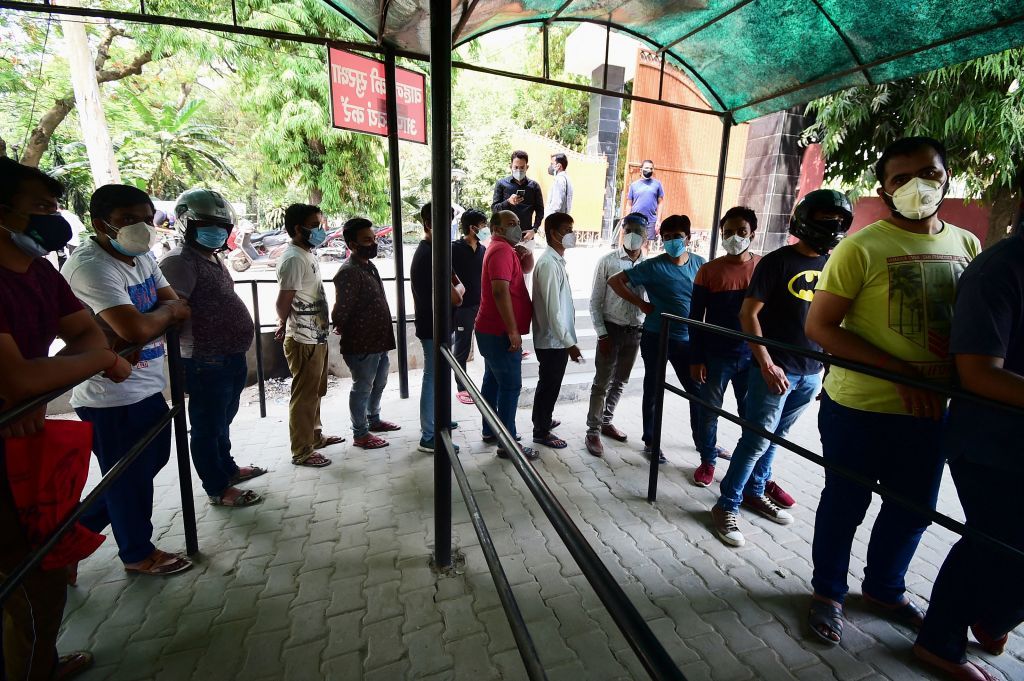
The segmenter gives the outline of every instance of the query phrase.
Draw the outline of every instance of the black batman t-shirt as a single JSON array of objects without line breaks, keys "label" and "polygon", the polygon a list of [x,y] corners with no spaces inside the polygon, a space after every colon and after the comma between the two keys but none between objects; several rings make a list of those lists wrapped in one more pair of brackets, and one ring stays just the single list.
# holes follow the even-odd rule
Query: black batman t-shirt
[{"label": "black batman t-shirt", "polygon": [[[820,273],[828,259],[827,255],[809,257],[802,254],[792,246],[785,246],[764,256],[755,268],[746,296],[765,303],[758,315],[763,337],[820,352],[821,347],[806,337],[804,326]],[[823,366],[818,361],[788,352],[769,348],[768,350],[773,362],[790,374],[807,375],[818,373]]]}]

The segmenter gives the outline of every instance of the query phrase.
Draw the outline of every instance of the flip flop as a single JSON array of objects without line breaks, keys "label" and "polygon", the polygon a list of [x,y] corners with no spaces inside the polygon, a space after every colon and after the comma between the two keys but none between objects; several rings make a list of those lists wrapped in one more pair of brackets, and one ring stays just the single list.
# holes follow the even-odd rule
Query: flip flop
[{"label": "flip flop", "polygon": [[[821,641],[834,647],[839,644],[842,636],[844,622],[842,607],[837,607],[834,603],[816,598],[812,598],[807,617],[807,622],[812,633]],[[835,639],[822,631],[822,627],[836,635]]]},{"label": "flip flop", "polygon": [[933,653],[919,644],[914,644],[913,649],[914,655],[923,662],[946,673],[948,677],[957,681],[996,681],[996,678],[981,667],[969,661],[958,663],[952,662]]},{"label": "flip flop", "polygon": [[551,422],[550,426],[550,430],[554,430],[560,426],[562,422],[559,420],[552,419]]},{"label": "flip flop", "polygon": [[319,442],[313,445],[318,448],[323,448],[343,443],[347,440],[342,436],[336,436],[330,435],[328,436],[322,436]]},{"label": "flip flop", "polygon": [[160,576],[175,574],[190,569],[193,565],[188,559],[156,549],[147,558],[134,567],[125,566],[125,572],[147,575]]},{"label": "flip flop", "polygon": [[563,449],[567,447],[567,442],[559,438],[552,433],[548,433],[546,436],[539,438],[533,438],[534,443],[543,445],[553,449]]},{"label": "flip flop", "polygon": [[386,421],[378,421],[377,423],[370,425],[369,430],[372,432],[391,432],[400,430],[402,426]]},{"label": "flip flop", "polygon": [[[267,473],[267,469],[257,466],[253,463],[248,466],[239,468],[238,472],[230,479],[229,484],[232,485],[259,477]],[[249,473],[242,472],[248,469]]]},{"label": "flip flop", "polygon": [[262,502],[264,498],[252,490],[239,490],[240,493],[230,500],[227,500],[225,495],[208,497],[210,504],[214,506],[222,506],[232,508],[238,508],[250,506],[258,504]]},{"label": "flip flop", "polygon": [[92,653],[85,651],[76,651],[59,657],[57,666],[53,674],[54,681],[66,681],[75,677],[93,666],[94,660]]},{"label": "flip flop", "polygon": [[389,446],[389,442],[381,438],[369,434],[360,438],[356,438],[352,441],[354,446],[369,450],[383,448]]},{"label": "flip flop", "polygon": [[315,452],[302,461],[292,461],[293,465],[300,466],[318,468],[324,467],[331,464],[332,460],[328,459],[318,452]]},{"label": "flip flop", "polygon": [[459,402],[465,405],[471,405],[475,404],[474,398],[470,395],[468,391],[461,391],[457,393],[456,397]]}]

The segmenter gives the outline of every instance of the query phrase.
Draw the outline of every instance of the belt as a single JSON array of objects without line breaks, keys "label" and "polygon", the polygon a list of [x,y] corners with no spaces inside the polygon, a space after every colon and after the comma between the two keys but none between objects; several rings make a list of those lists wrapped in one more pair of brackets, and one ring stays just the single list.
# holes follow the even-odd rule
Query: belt
[{"label": "belt", "polygon": [[623,325],[611,322],[605,321],[606,328],[608,326],[613,326],[617,328],[622,329],[629,331],[643,331],[643,325]]}]

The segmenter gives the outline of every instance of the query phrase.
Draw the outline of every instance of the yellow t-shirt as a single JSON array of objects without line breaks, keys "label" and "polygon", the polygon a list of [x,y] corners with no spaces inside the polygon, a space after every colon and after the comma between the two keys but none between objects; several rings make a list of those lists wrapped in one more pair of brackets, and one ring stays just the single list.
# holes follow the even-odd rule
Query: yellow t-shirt
[{"label": "yellow t-shirt", "polygon": [[[949,341],[956,285],[962,272],[981,249],[979,240],[970,232],[946,223],[937,235],[924,235],[907,232],[884,220],[880,220],[844,239],[833,252],[821,275],[817,288],[853,301],[841,325],[882,350],[915,366],[925,378],[945,383],[950,379],[952,366],[949,354]],[[828,395],[842,406],[867,411],[900,414],[907,414],[894,383],[833,366],[823,382]]]}]

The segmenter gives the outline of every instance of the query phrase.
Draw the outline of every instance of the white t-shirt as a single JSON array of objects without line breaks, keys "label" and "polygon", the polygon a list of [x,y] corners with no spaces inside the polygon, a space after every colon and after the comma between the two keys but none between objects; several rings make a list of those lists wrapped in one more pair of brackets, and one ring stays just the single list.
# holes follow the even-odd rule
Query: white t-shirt
[{"label": "white t-shirt", "polygon": [[286,336],[304,344],[321,344],[327,342],[329,329],[327,303],[318,260],[312,253],[290,243],[277,265],[276,271],[281,290],[293,290],[295,294],[287,323]]},{"label": "white t-shirt", "polygon": [[[141,313],[150,312],[158,303],[156,290],[169,286],[153,257],[148,253],[135,258],[134,266],[124,263],[103,250],[93,238],[87,238],[68,259],[61,271],[79,300],[97,316],[97,321],[109,338],[117,336],[99,316],[104,310],[123,305],[134,305]],[[164,374],[165,348],[162,337],[141,348],[138,364],[134,366],[130,377],[122,383],[117,384],[101,376],[90,378],[73,389],[71,407],[117,407],[133,404],[163,391],[166,381]]]}]

